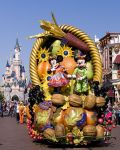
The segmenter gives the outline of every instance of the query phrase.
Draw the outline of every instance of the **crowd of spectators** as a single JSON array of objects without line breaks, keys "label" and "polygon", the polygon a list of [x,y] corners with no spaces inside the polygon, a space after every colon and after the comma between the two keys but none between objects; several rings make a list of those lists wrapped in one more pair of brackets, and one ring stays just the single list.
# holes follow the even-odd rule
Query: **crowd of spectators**
[{"label": "crowd of spectators", "polygon": [[119,101],[115,101],[113,105],[110,104],[112,103],[108,103],[108,105],[107,109],[105,113],[106,115],[105,116],[107,120],[109,119],[113,121],[116,125],[120,125],[120,102]]},{"label": "crowd of spectators", "polygon": [[28,105],[23,103],[25,102],[19,101],[15,101],[17,100],[12,101],[12,100],[9,102],[2,101],[0,104],[0,113],[1,117],[16,117],[17,122],[22,124],[23,123],[24,123],[26,115],[26,105]]},{"label": "crowd of spectators", "polygon": [[120,101],[115,101],[113,107],[113,117],[115,118],[117,126],[118,125],[120,125]]}]

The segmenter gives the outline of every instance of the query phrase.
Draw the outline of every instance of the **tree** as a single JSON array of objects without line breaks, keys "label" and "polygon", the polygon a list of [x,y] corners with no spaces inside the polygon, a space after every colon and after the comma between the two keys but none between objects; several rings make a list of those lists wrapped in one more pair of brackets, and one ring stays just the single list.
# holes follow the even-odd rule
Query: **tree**
[{"label": "tree", "polygon": [[0,101],[1,103],[4,99],[4,97],[1,91],[0,92]]}]

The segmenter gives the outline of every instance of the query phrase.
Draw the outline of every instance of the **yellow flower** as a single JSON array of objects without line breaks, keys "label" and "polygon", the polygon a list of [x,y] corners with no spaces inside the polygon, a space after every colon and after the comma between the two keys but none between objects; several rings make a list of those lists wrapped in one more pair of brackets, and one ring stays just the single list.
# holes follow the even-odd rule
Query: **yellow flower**
[{"label": "yellow flower", "polygon": [[47,75],[42,79],[42,83],[41,86],[43,90],[46,102],[47,100],[51,100],[51,93],[53,90],[53,88],[48,86],[49,80],[48,79],[50,75],[49,74],[45,74]]},{"label": "yellow flower", "polygon": [[70,107],[68,100],[62,107],[63,111],[64,110]]},{"label": "yellow flower", "polygon": [[71,48],[67,46],[64,46],[59,49],[57,54],[62,56],[65,57],[72,57],[73,55],[73,53],[72,48]]},{"label": "yellow flower", "polygon": [[41,49],[37,51],[37,59],[39,59],[39,63],[43,61],[48,61],[49,57],[49,53],[47,49],[45,48],[43,49],[42,47]]}]

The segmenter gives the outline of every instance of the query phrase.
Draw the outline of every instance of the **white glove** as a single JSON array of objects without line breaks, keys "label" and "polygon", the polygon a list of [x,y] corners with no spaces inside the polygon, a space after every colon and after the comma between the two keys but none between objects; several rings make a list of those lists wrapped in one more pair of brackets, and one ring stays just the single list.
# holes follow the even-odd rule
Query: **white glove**
[{"label": "white glove", "polygon": [[76,75],[72,75],[72,78],[75,79],[76,77]]},{"label": "white glove", "polygon": [[67,78],[71,78],[73,76],[69,74],[68,73]]},{"label": "white glove", "polygon": [[57,69],[53,68],[52,67],[51,71],[55,71]]},{"label": "white glove", "polygon": [[76,79],[78,80],[82,80],[84,78],[81,77],[79,78]]}]

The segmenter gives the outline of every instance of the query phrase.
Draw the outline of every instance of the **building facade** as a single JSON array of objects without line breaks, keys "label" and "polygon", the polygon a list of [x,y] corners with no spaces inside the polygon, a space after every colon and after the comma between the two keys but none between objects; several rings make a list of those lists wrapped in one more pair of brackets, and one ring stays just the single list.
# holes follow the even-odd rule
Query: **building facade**
[{"label": "building facade", "polygon": [[22,62],[20,56],[21,49],[19,45],[18,39],[16,39],[16,44],[14,50],[14,54],[11,58],[10,56],[10,63],[8,60],[6,64],[6,69],[4,74],[2,76],[3,87],[4,89],[3,88],[4,93],[5,101],[16,100],[24,101],[25,99],[26,80],[24,65],[23,67]]},{"label": "building facade", "polygon": [[105,82],[106,80],[112,83],[113,88],[114,92],[115,99],[119,101],[120,101],[120,33],[105,33],[107,34],[100,39],[96,41],[97,45],[98,48],[100,52],[102,57],[101,57],[103,64],[103,78]]}]

